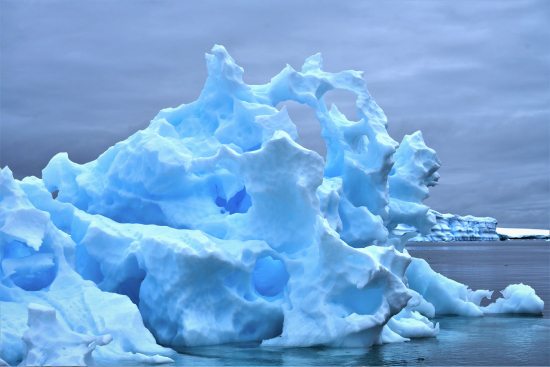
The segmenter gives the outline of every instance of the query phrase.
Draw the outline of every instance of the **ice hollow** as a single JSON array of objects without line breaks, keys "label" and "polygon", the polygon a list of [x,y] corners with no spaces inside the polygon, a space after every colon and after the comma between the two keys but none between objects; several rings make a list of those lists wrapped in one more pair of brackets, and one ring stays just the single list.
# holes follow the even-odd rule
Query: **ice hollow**
[{"label": "ice hollow", "polygon": [[[76,340],[111,334],[112,342],[85,354],[92,357],[147,363],[170,363],[174,348],[260,340],[263,346],[305,347],[310,346],[361,347],[419,337],[436,337],[440,328],[427,319],[445,313],[482,316],[487,309],[479,306],[480,294],[433,271],[425,261],[409,257],[404,244],[418,233],[428,234],[437,220],[423,203],[438,180],[439,159],[433,150],[427,147],[420,132],[405,137],[400,145],[387,134],[387,118],[371,97],[359,71],[324,72],[320,54],[308,58],[299,72],[288,66],[266,85],[248,86],[242,81],[242,71],[222,46],[215,46],[207,57],[208,79],[197,102],[160,111],[147,128],[108,149],[97,160],[81,165],[71,162],[65,152],[54,156],[43,172],[42,179],[31,177],[15,181],[8,167],[0,171],[0,227],[2,334],[0,358],[13,365],[29,357],[22,337],[27,330],[27,310],[45,306],[57,313],[57,322]],[[326,163],[317,153],[301,147],[295,126],[284,109],[274,107],[288,99],[311,107],[321,126],[328,153]],[[349,121],[334,105],[327,109],[323,94],[333,89],[344,89],[357,95],[357,121]],[[525,295],[533,306],[520,309],[537,311],[540,303],[526,289],[517,289],[495,306],[505,312]]]}]

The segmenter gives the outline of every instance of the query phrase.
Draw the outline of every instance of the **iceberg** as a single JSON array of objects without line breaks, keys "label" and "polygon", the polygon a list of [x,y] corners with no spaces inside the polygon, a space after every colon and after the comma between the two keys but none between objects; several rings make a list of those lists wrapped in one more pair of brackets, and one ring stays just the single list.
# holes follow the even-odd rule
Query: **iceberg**
[{"label": "iceberg", "polygon": [[510,285],[501,291],[504,297],[498,299],[493,303],[483,308],[484,313],[529,313],[533,314],[542,313],[544,306],[544,302],[536,295],[534,290],[529,286],[522,284],[516,284],[514,285]]},{"label": "iceberg", "polygon": [[[43,170],[42,179],[31,177],[16,181],[7,167],[0,171],[1,334],[0,358],[8,363],[90,363],[99,358],[126,363],[170,363],[178,348],[259,340],[262,346],[303,347],[362,347],[438,335],[439,325],[428,320],[439,314],[481,316],[486,312],[541,312],[541,299],[523,286],[505,293],[506,300],[486,309],[479,302],[490,291],[472,290],[433,271],[424,260],[412,258],[405,248],[407,241],[419,233],[428,236],[438,217],[422,203],[429,195],[428,188],[437,184],[440,162],[435,152],[425,145],[421,132],[406,136],[400,145],[387,134],[387,118],[368,93],[362,72],[325,73],[320,53],[307,59],[300,72],[288,66],[267,84],[248,86],[242,79],[243,71],[221,45],[205,56],[209,75],[198,101],[160,111],[147,128],[112,146],[96,160],[82,165],[70,161],[66,153],[57,154]],[[285,109],[277,109],[278,104],[289,99],[312,107],[321,125],[328,152],[326,160],[299,145],[298,134]],[[357,120],[349,120],[333,105],[328,109],[324,100],[325,92],[341,88],[357,95]],[[61,355],[57,347],[46,350],[51,343],[70,346],[72,354]],[[57,329],[59,341],[42,336],[45,327]]]},{"label": "iceberg", "polygon": [[395,232],[402,233],[413,231],[417,232],[416,236],[410,239],[411,242],[441,242],[464,241],[497,241],[501,239],[501,236],[497,229],[497,220],[490,217],[475,217],[470,215],[464,216],[449,214],[442,214],[436,211],[430,209],[430,211],[436,219],[436,223],[427,234],[423,234],[419,231],[406,224],[399,224]]},{"label": "iceberg", "polygon": [[465,241],[492,241],[512,239],[550,239],[550,231],[538,229],[504,228],[497,227],[497,220],[490,217],[475,217],[470,215],[464,216],[449,214],[443,214],[431,209],[428,211],[435,217],[436,223],[426,235],[413,226],[403,223],[398,224],[393,233],[401,236],[407,233],[417,232],[415,236],[409,239],[410,242],[442,242]]}]

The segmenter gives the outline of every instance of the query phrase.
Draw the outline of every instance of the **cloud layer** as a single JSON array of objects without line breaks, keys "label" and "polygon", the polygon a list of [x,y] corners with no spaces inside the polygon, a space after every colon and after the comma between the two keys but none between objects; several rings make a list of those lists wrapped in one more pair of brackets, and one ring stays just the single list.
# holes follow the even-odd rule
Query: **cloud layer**
[{"label": "cloud layer", "polygon": [[[443,164],[440,183],[426,203],[439,212],[495,217],[503,227],[549,228],[550,216],[550,45],[550,4],[546,1],[437,2],[433,1],[350,2],[288,1],[269,2],[215,1],[192,4],[172,1],[54,2],[1,1],[1,125],[0,166],[9,166],[17,178],[39,174],[52,156],[65,150],[73,161],[83,163],[97,158],[105,149],[147,125],[161,108],[177,106],[197,99],[207,76],[204,55],[215,44],[222,44],[245,70],[244,81],[250,84],[264,84],[287,64],[299,69],[306,57],[321,51],[327,71],[363,70],[370,92],[388,116],[390,134],[399,142],[404,135],[422,130],[427,145],[436,150]],[[301,144],[322,154],[326,151],[314,114],[302,105],[290,104],[288,113],[298,126]],[[350,118],[356,118],[353,95],[335,90],[327,95],[327,102],[334,103]]]}]

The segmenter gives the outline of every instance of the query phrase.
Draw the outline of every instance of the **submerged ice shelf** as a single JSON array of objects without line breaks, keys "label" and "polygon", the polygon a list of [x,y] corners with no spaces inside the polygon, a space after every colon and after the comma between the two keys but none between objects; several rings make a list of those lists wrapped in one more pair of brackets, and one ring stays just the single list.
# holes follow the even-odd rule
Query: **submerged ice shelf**
[{"label": "submerged ice shelf", "polygon": [[[250,86],[241,81],[243,72],[222,46],[216,46],[206,58],[209,77],[197,102],[161,111],[145,129],[110,148],[96,160],[83,165],[72,163],[64,152],[55,156],[43,171],[42,178],[30,177],[15,181],[8,167],[0,171],[1,331],[0,358],[13,365],[28,360],[72,364],[93,363],[93,356],[144,363],[168,363],[174,348],[261,340],[263,346],[306,347],[310,346],[359,347],[438,335],[439,325],[428,320],[438,314],[480,316],[488,312],[542,312],[543,303],[528,285],[510,285],[496,305],[481,308],[480,301],[492,292],[472,289],[434,272],[424,260],[409,256],[404,244],[418,233],[428,236],[438,217],[421,203],[429,196],[428,188],[437,184],[440,163],[434,151],[425,145],[420,131],[405,137],[400,145],[388,135],[386,117],[370,95],[360,72],[324,73],[320,54],[308,58],[300,72],[288,66],[266,85]],[[274,107],[286,99],[309,105],[314,110],[327,146],[327,160],[299,145],[296,128],[285,110]],[[323,95],[333,89],[344,89],[357,95],[357,121],[349,121],[334,105],[328,110]],[[69,339],[70,354],[42,348],[57,338]],[[49,343],[39,331],[46,327],[58,330]],[[50,194],[58,189],[56,200]]]}]

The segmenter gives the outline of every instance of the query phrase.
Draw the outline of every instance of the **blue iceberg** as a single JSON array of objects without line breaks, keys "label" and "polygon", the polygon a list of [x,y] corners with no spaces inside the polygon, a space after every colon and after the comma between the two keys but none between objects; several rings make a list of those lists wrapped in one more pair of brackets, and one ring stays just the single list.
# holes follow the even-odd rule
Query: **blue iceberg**
[{"label": "blue iceberg", "polygon": [[[54,156],[41,176],[15,180],[7,167],[0,172],[1,333],[0,358],[9,363],[47,363],[92,364],[93,357],[141,363],[169,363],[177,348],[261,340],[263,346],[306,347],[310,346],[361,347],[438,335],[439,325],[428,320],[438,314],[482,316],[484,312],[542,312],[541,301],[528,286],[514,285],[499,304],[483,308],[479,302],[490,291],[472,290],[433,271],[425,261],[410,257],[404,245],[417,234],[428,235],[436,222],[435,215],[422,203],[429,195],[428,188],[437,184],[440,162],[435,152],[425,145],[420,131],[405,137],[400,145],[388,135],[386,116],[370,96],[361,72],[345,71],[333,74],[323,71],[320,53],[307,59],[300,72],[288,66],[267,84],[248,86],[242,80],[243,71],[222,46],[215,46],[206,57],[209,77],[197,102],[160,111],[147,128],[112,146],[96,160],[83,165],[71,162],[65,152]],[[317,153],[299,146],[297,130],[284,108],[275,107],[287,99],[311,106],[321,125],[328,152],[326,162]],[[333,105],[328,109],[324,100],[325,92],[341,88],[357,95],[357,121],[350,121]],[[54,329],[72,351],[65,360],[43,346],[48,345],[43,329]],[[400,224],[411,230],[396,230]]]},{"label": "blue iceberg", "polygon": [[467,241],[497,241],[501,240],[502,235],[497,232],[497,220],[490,217],[475,217],[470,215],[464,216],[449,214],[442,214],[436,211],[430,209],[436,219],[437,224],[433,226],[430,233],[426,235],[421,235],[419,231],[412,227],[405,224],[399,224],[395,231],[397,233],[403,234],[406,232],[416,231],[418,235],[409,240],[412,242],[429,242],[433,241],[440,242]]}]

